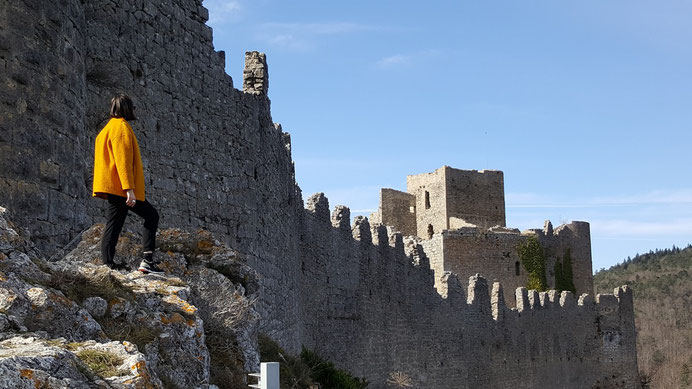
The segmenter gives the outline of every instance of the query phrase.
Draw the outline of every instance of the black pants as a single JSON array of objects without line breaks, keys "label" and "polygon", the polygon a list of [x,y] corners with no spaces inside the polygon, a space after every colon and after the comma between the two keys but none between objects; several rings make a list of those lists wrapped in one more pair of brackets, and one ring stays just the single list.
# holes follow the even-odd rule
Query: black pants
[{"label": "black pants", "polygon": [[115,264],[113,260],[116,249],[116,245],[127,215],[130,210],[144,219],[144,230],[142,236],[143,252],[153,252],[155,249],[155,240],[159,219],[159,214],[149,202],[145,201],[137,201],[134,207],[127,206],[125,197],[108,194],[108,207],[106,213],[106,225],[101,242],[101,247],[102,259],[106,265],[110,265]]}]

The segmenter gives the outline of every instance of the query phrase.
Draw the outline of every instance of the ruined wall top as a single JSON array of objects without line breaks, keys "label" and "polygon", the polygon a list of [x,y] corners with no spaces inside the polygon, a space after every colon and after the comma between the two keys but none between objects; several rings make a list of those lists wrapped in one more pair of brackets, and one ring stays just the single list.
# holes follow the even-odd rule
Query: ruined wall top
[{"label": "ruined wall top", "polygon": [[496,226],[506,226],[505,214],[504,183],[502,171],[494,170],[463,170],[445,167],[445,181],[447,204],[447,216],[461,219],[468,223],[473,224],[485,229]]},{"label": "ruined wall top", "polygon": [[266,58],[266,54],[255,51],[249,51],[245,53],[245,65],[243,73],[243,91],[247,93],[262,95],[266,95],[268,91],[268,72]]},{"label": "ruined wall top", "polygon": [[495,170],[463,170],[444,166],[432,172],[407,176],[407,193],[385,188],[381,192],[379,210],[371,216],[380,223],[392,226],[406,235],[415,235],[422,238],[430,238],[433,234],[449,229],[470,226],[476,226],[483,229],[506,226],[503,172]]}]

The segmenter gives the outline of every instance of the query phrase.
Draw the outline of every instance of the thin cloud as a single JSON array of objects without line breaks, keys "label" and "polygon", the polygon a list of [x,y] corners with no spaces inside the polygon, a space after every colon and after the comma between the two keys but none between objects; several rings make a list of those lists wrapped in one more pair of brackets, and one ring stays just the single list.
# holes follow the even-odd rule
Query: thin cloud
[{"label": "thin cloud", "polygon": [[241,18],[244,8],[242,3],[237,0],[204,0],[203,4],[209,11],[209,25],[219,25],[231,22],[236,22]]},{"label": "thin cloud", "polygon": [[593,231],[592,235],[608,237],[642,237],[667,236],[692,235],[692,219],[688,218],[668,221],[653,221],[617,220],[601,220],[591,221],[591,226]]},{"label": "thin cloud", "polygon": [[283,48],[304,51],[315,47],[320,37],[358,33],[383,29],[381,27],[349,22],[330,22],[308,23],[280,23],[272,22],[259,24],[259,31],[256,36],[257,39],[271,45]]},{"label": "thin cloud", "polygon": [[307,50],[310,46],[307,41],[298,38],[292,34],[276,34],[274,35],[267,35],[264,39],[266,42],[272,45],[297,50]]},{"label": "thin cloud", "polygon": [[606,207],[618,207],[648,205],[683,204],[692,204],[692,189],[680,189],[676,190],[657,190],[644,193],[620,196],[602,196],[587,198],[582,201],[577,202],[563,201],[549,198],[543,195],[528,193],[508,193],[506,197],[508,208],[583,208]]},{"label": "thin cloud", "polygon": [[378,27],[348,22],[328,22],[326,23],[264,23],[260,25],[261,28],[275,31],[290,32],[295,34],[316,35],[323,35],[342,34],[367,31],[371,31],[380,28]]},{"label": "thin cloud", "polygon": [[422,50],[411,53],[399,53],[381,58],[375,62],[375,67],[385,70],[397,67],[409,65],[422,60],[428,61],[432,57],[436,57],[442,55],[445,51],[438,49],[425,49],[427,50]]},{"label": "thin cloud", "polygon": [[692,203],[692,189],[680,189],[678,190],[657,190],[645,193],[625,196],[603,197],[594,199],[594,203],[601,204],[631,205],[654,204],[681,204]]},{"label": "thin cloud", "polygon": [[395,66],[400,65],[406,64],[410,62],[411,58],[412,57],[400,54],[396,54],[398,55],[394,55],[387,57],[385,57],[377,61],[376,64],[377,67],[383,69],[387,69]]}]

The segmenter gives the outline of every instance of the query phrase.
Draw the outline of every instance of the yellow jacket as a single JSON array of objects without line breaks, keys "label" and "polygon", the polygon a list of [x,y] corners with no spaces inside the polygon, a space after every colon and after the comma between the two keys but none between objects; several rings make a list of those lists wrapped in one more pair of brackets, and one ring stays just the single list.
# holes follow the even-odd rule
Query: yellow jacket
[{"label": "yellow jacket", "polygon": [[107,193],[127,197],[126,190],[133,188],[137,201],[145,201],[145,192],[143,168],[138,142],[130,125],[122,118],[112,118],[97,136],[95,143],[95,150],[93,184],[93,196],[105,198]]}]

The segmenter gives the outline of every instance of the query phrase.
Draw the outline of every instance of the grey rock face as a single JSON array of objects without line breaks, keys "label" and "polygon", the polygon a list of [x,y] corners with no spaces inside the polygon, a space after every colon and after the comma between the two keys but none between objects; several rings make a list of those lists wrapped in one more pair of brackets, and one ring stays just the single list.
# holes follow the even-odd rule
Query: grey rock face
[{"label": "grey rock face", "polygon": [[82,304],[87,311],[95,318],[100,318],[104,316],[108,308],[108,304],[103,298],[95,296],[96,297],[90,297],[84,300]]},{"label": "grey rock face", "polygon": [[[40,258],[29,260],[27,254],[8,244],[2,247],[13,255],[2,257],[0,279],[0,341],[0,372],[13,372],[0,380],[0,387],[20,387],[38,385],[49,388],[72,387],[160,388],[164,387],[205,388],[214,387],[213,382],[224,384],[223,379],[231,379],[237,387],[244,386],[246,374],[259,368],[256,335],[258,316],[253,307],[259,292],[257,275],[232,251],[205,232],[193,234],[177,230],[163,230],[160,243],[169,250],[156,253],[170,273],[165,277],[148,276],[138,272],[118,272],[97,263],[99,246],[93,242],[99,239],[100,225],[83,234],[84,239],[63,261],[47,262]],[[96,371],[88,364],[91,357],[117,361],[107,373]],[[116,254],[127,263],[131,262],[130,254],[136,252],[133,244],[123,239]],[[0,213],[0,237],[16,236],[4,213]],[[225,371],[229,360],[235,364]],[[15,239],[11,243],[29,244]]]},{"label": "grey rock face", "polygon": [[[144,355],[138,352],[130,345],[117,342],[99,343],[92,341],[77,344],[73,343],[68,344],[64,339],[47,340],[31,336],[23,337],[18,336],[0,342],[0,388],[43,388],[50,389],[75,388],[79,389],[104,388],[134,389],[139,388],[163,388],[162,383],[148,371]],[[93,371],[97,363],[109,365],[110,369]]]},{"label": "grey rock face", "polygon": [[0,310],[13,320],[16,327],[30,331],[46,330],[52,337],[64,337],[73,341],[80,341],[88,339],[97,339],[102,336],[101,327],[88,312],[69,299],[60,291],[40,285],[27,282],[15,273],[8,273],[0,282]]}]

